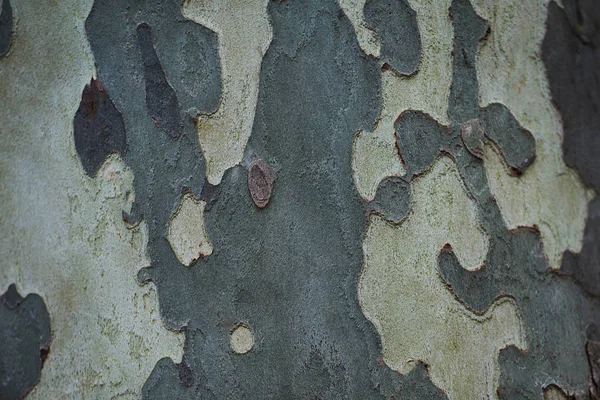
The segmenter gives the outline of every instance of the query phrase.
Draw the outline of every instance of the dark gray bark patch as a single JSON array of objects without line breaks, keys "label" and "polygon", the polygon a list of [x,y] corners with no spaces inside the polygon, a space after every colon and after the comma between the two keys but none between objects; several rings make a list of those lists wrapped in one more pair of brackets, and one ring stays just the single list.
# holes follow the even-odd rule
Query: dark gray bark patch
[{"label": "dark gray bark patch", "polygon": [[12,42],[13,30],[13,17],[12,8],[10,0],[2,0],[2,8],[0,12],[0,57],[6,55],[10,48]]},{"label": "dark gray bark patch", "polygon": [[389,177],[381,181],[378,186],[375,198],[368,204],[368,211],[384,216],[387,219],[394,222],[399,222],[406,217],[410,209],[411,203],[410,184],[402,178],[398,177]]},{"label": "dark gray bark patch", "polygon": [[208,388],[201,388],[197,387],[193,390],[188,389],[194,384],[195,375],[199,373],[193,374],[191,368],[185,364],[185,361],[179,364],[175,364],[170,358],[164,358],[158,361],[150,375],[144,384],[142,390],[142,398],[173,399],[206,399],[215,398],[214,393]]},{"label": "dark gray bark patch", "polygon": [[506,106],[498,103],[492,103],[481,110],[480,117],[483,123],[484,131],[488,138],[495,142],[500,149],[506,162],[513,174],[520,174],[535,160],[535,140],[533,136],[529,131],[522,127]]},{"label": "dark gray bark patch", "polygon": [[[554,2],[549,3],[547,22],[548,29],[542,43],[542,56],[547,72],[552,98],[561,116],[564,130],[563,143],[563,150],[565,162],[577,170],[584,183],[600,192],[600,102],[600,3],[596,1],[580,0],[566,0],[562,9]],[[561,269],[565,274],[569,275],[590,294],[600,297],[600,200],[596,199],[589,206],[583,247],[579,254],[565,253]]]},{"label": "dark gray bark patch", "polygon": [[74,118],[74,140],[77,153],[85,172],[90,176],[94,176],[107,157],[112,153],[124,154],[126,146],[125,128],[122,116],[110,98],[101,81],[92,78],[91,82],[84,87],[80,104]]},{"label": "dark gray bark patch", "polygon": [[50,322],[50,317],[43,299],[38,294],[30,294],[24,299],[17,291],[16,286],[12,284],[5,293],[0,296],[0,398],[8,400],[23,398],[39,380],[44,361],[48,353],[51,339]]},{"label": "dark gray bark patch", "polygon": [[428,115],[420,111],[408,110],[400,115],[395,123],[395,127],[397,144],[406,165],[408,176],[413,176],[421,173],[428,168],[441,152],[449,147],[451,137],[448,128],[440,125],[432,118]]},{"label": "dark gray bark patch", "polygon": [[366,21],[377,33],[381,41],[380,60],[392,68],[398,73],[404,75],[410,75],[416,72],[420,60],[421,46],[420,36],[415,12],[404,0],[369,0],[365,3],[364,12]]},{"label": "dark gray bark patch", "polygon": [[152,30],[148,24],[143,23],[137,26],[137,40],[140,50],[144,71],[146,98],[146,103],[149,115],[157,126],[165,132],[172,138],[178,138],[181,133],[181,119],[178,100],[175,92],[168,82],[165,75],[158,57],[154,48]]},{"label": "dark gray bark patch", "polygon": [[450,91],[449,106],[449,112],[450,120],[454,122],[464,122],[477,117],[479,113],[478,94],[478,89],[475,60],[479,41],[487,35],[489,28],[488,23],[476,14],[469,1],[462,0],[458,1],[454,0],[450,8],[450,15],[454,29],[453,54],[453,78]]},{"label": "dark gray bark patch", "polygon": [[588,217],[583,238],[583,245],[580,253],[574,253],[567,250],[564,254],[561,267],[561,272],[571,277],[588,293],[593,296],[600,297],[600,197],[596,197],[588,206]]},{"label": "dark gray bark patch", "polygon": [[202,187],[201,196],[202,200],[206,201],[205,211],[209,211],[219,198],[220,194],[220,185],[212,185],[206,178]]},{"label": "dark gray bark patch", "polygon": [[[297,398],[312,399],[324,399],[334,397],[338,389],[344,382],[335,382],[333,378],[343,379],[343,373],[332,374],[329,369],[333,366],[326,365],[322,355],[318,348],[315,348],[309,355],[307,362],[303,366],[297,373],[296,377],[292,380],[293,390]],[[341,365],[334,365],[333,367],[338,369],[343,368]]]},{"label": "dark gray bark patch", "polygon": [[551,94],[562,119],[564,130],[563,144],[564,158],[567,164],[576,168],[585,183],[594,186],[600,193],[600,159],[598,155],[600,150],[600,2],[592,0],[564,0],[564,11],[553,1],[548,6],[547,31],[542,44],[542,57],[546,68]]}]

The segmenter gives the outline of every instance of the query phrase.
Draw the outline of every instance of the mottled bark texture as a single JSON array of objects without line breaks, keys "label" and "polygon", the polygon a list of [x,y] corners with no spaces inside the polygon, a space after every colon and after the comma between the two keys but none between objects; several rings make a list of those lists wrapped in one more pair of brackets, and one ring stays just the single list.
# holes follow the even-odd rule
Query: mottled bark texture
[{"label": "mottled bark texture", "polygon": [[[169,329],[186,333],[182,362],[161,358],[139,391],[124,394],[142,398],[439,399],[478,398],[533,399],[556,392],[581,399],[598,397],[600,389],[600,199],[591,200],[580,252],[565,250],[561,268],[552,267],[539,227],[530,223],[511,230],[489,183],[489,152],[497,152],[508,175],[517,180],[532,173],[540,143],[508,106],[497,101],[482,106],[478,70],[478,51],[491,34],[490,26],[469,0],[452,0],[442,18],[450,20],[453,33],[446,117],[435,117],[417,106],[398,110],[393,126],[393,154],[404,173],[387,174],[378,184],[375,196],[370,202],[357,188],[353,163],[357,133],[372,132],[384,115],[384,85],[392,79],[408,80],[420,75],[425,49],[413,0],[218,2],[195,0],[94,0],[84,27],[96,69],[81,91],[79,107],[71,116],[74,150],[87,179],[113,181],[117,172],[98,172],[118,158],[133,175],[131,210],[122,210],[124,225],[145,237],[148,263],[136,274],[139,284],[156,284],[162,321]],[[553,102],[562,119],[564,159],[590,188],[600,189],[600,1],[564,0],[564,8],[548,3],[547,30],[541,50]],[[21,398],[37,383],[50,340],[50,314],[41,297],[32,293],[23,299],[12,285],[0,298],[0,398]],[[425,261],[395,256],[424,252],[436,261],[417,277],[430,274],[448,297],[425,298],[411,310],[414,320],[395,319],[397,309],[418,298],[366,278],[366,267],[378,261],[369,248],[376,239],[393,243],[378,280],[394,275],[409,280],[408,270]],[[471,217],[483,247],[481,265],[467,266],[449,234],[469,239],[469,232],[448,228],[464,214]],[[244,50],[260,53],[261,65],[238,77],[229,60],[245,54],[227,47],[239,37],[254,34],[269,47]],[[491,343],[497,333],[486,334],[483,325],[497,319],[500,327],[514,328],[491,358],[465,340],[472,336]],[[209,181],[211,165],[203,132],[221,128],[222,165],[235,165]],[[11,2],[3,0],[0,16],[0,68],[12,45],[14,25]],[[435,356],[395,361],[402,348],[384,320],[416,341]],[[170,230],[185,198],[193,205],[184,211],[202,222],[202,247],[186,236],[186,220]],[[254,114],[231,119],[229,87],[245,100],[258,93]],[[381,51],[367,55],[358,38],[360,28],[371,32]],[[438,195],[439,201],[466,205],[452,215],[435,216],[446,207],[422,206]],[[451,231],[439,247],[426,241],[436,225]],[[391,242],[412,229],[423,229],[421,242]],[[457,383],[471,356],[485,367]],[[419,326],[420,305],[437,316],[436,324]],[[442,347],[430,349],[428,340],[446,329],[451,333]],[[397,235],[374,238],[377,221]],[[451,326],[457,314],[469,319],[470,327]],[[379,294],[377,308],[369,304],[368,289]],[[268,20],[268,26],[260,33],[252,22]],[[351,5],[358,8],[360,19],[349,18]],[[545,208],[544,198],[525,207]],[[417,204],[424,222],[414,221]],[[244,148],[241,160],[231,149]],[[504,304],[508,313],[493,313]],[[137,348],[130,342],[132,363]],[[433,309],[436,301],[452,303]],[[185,236],[173,244],[172,234]],[[189,262],[181,261],[177,245]],[[252,126],[249,139],[243,124]],[[256,21],[235,17],[251,15]]]}]

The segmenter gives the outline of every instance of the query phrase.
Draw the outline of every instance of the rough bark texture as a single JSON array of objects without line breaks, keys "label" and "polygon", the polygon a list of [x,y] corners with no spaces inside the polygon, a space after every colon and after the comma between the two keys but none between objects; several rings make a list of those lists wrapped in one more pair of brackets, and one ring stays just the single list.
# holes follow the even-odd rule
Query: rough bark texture
[{"label": "rough bark texture", "polygon": [[48,2],[0,0],[0,225],[3,231],[0,285],[8,290],[0,298],[0,398],[195,398],[596,399],[600,390],[600,219],[598,154],[600,121],[600,6],[593,0],[536,1],[506,0],[325,0],[297,1],[237,0],[99,0]]}]

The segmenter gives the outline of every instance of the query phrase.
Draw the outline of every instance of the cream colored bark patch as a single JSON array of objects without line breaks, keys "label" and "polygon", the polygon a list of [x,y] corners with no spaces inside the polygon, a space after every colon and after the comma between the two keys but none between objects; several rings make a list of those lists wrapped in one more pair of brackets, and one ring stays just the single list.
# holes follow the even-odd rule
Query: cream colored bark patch
[{"label": "cream colored bark patch", "polygon": [[515,302],[508,298],[499,299],[482,315],[476,315],[459,302],[440,276],[437,267],[437,256],[447,242],[451,244],[462,266],[470,270],[478,269],[485,259],[488,248],[488,238],[479,224],[476,205],[468,196],[456,167],[450,158],[442,157],[435,162],[430,171],[412,181],[413,207],[408,216],[399,224],[393,224],[374,214],[370,216],[369,225],[363,245],[364,255],[364,267],[359,284],[359,297],[364,313],[375,325],[382,338],[384,360],[392,368],[403,374],[408,373],[418,360],[427,363],[433,383],[448,394],[449,399],[474,399],[495,398],[499,380],[498,351],[510,345],[515,345],[522,349],[526,347],[524,332]]},{"label": "cream colored bark patch", "polygon": [[169,226],[168,233],[168,239],[174,252],[181,263],[187,266],[202,256],[207,256],[211,254],[213,249],[208,236],[204,223],[204,209],[206,204],[204,201],[195,199],[192,194],[188,193],[183,195],[177,210],[174,215]]},{"label": "cream colored bark patch", "polygon": [[543,389],[543,400],[568,400],[573,397],[567,395],[561,388],[556,385],[552,384]]},{"label": "cream colored bark patch", "polygon": [[370,201],[374,199],[379,183],[387,177],[392,176],[404,176],[406,172],[397,152],[394,132],[379,131],[369,132],[360,130],[355,136],[353,147],[352,165],[354,181],[358,191],[365,200]]},{"label": "cream colored bark patch", "polygon": [[230,344],[233,351],[238,354],[244,354],[248,352],[253,348],[254,344],[254,336],[252,330],[246,324],[241,324],[236,326],[230,334]]},{"label": "cream colored bark patch", "polygon": [[405,170],[397,153],[394,124],[401,113],[409,108],[425,112],[441,124],[448,125],[448,100],[452,76],[451,72],[452,62],[451,56],[453,32],[448,9],[451,1],[427,0],[425,1],[409,1],[410,5],[416,13],[421,38],[422,50],[420,64],[417,73],[409,77],[403,77],[391,70],[382,70],[382,106],[373,132],[359,131],[355,137],[352,164],[354,180],[358,191],[365,200],[372,200],[381,181],[389,176],[404,176]]},{"label": "cream colored bark patch", "polygon": [[209,182],[214,185],[219,184],[225,171],[240,162],[252,129],[258,96],[260,72],[262,60],[272,40],[272,30],[268,17],[267,8],[268,0],[185,0],[182,6],[182,15],[216,32],[218,36],[220,65],[222,85],[221,101],[217,110],[213,114],[199,116],[197,122],[198,137],[206,162],[206,172]]},{"label": "cream colored bark patch", "polygon": [[537,226],[540,231],[546,255],[552,268],[559,268],[563,252],[568,249],[574,252],[580,251],[587,212],[587,203],[594,195],[586,190],[576,172],[564,164],[561,145],[563,132],[560,119],[551,101],[540,51],[541,42],[545,33],[547,0],[526,1],[514,0],[500,1],[476,0],[474,5],[478,14],[491,22],[491,33],[480,49],[477,60],[477,70],[480,100],[483,105],[498,102],[505,104],[525,128],[532,132],[536,141],[536,160],[521,177],[511,176],[500,155],[495,148],[488,146],[485,151],[485,168],[491,191],[497,201],[507,226],[512,229],[521,226]]},{"label": "cream colored bark patch", "polygon": [[380,39],[374,30],[368,27],[365,20],[363,12],[366,0],[338,0],[339,6],[350,21],[355,31],[359,45],[365,54],[379,58],[380,54],[381,44]]},{"label": "cream colored bark patch", "polygon": [[122,220],[122,210],[129,210],[133,200],[133,174],[118,156],[112,156],[104,163],[95,179],[88,178],[81,166],[74,147],[72,121],[79,104],[83,87],[89,82],[93,72],[93,58],[86,39],[84,23],[93,1],[67,0],[53,3],[26,0],[12,3],[17,20],[15,39],[10,54],[0,60],[0,172],[0,230],[4,233],[0,245],[0,291],[15,281],[20,293],[38,293],[46,303],[51,317],[52,343],[38,383],[28,397],[36,399],[91,398],[139,398],[142,386],[159,359],[166,357],[181,360],[185,335],[167,330],[160,319],[156,292],[153,285],[140,286],[136,279],[137,270],[149,264],[146,254],[147,231],[143,222],[138,229],[127,229]]}]

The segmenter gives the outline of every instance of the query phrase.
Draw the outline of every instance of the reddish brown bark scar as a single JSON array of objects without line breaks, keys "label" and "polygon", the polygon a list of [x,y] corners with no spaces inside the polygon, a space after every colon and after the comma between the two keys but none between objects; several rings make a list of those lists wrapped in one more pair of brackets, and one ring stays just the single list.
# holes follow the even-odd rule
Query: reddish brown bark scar
[{"label": "reddish brown bark scar", "polygon": [[253,161],[248,171],[247,182],[248,180],[248,188],[253,201],[258,208],[264,208],[268,203],[272,194],[274,183],[274,173],[270,167],[262,159],[258,158]]}]

